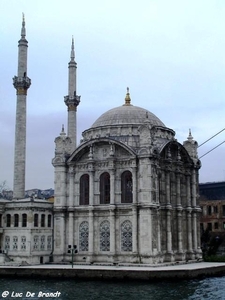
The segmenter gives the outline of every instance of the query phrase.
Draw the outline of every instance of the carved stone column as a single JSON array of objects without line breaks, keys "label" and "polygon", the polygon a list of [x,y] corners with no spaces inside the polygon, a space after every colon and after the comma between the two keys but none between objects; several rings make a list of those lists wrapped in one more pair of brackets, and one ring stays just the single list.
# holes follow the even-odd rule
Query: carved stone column
[{"label": "carved stone column", "polygon": [[188,257],[189,259],[193,259],[193,243],[192,245],[193,239],[193,231],[195,230],[193,227],[193,219],[192,221],[193,213],[193,196],[191,202],[191,191],[192,191],[191,187],[191,183],[190,178],[191,174],[188,172],[186,176],[187,194],[187,227],[188,245]]},{"label": "carved stone column", "polygon": [[194,169],[192,172],[192,177],[191,175],[192,179],[192,206],[195,207],[196,207],[196,173]]},{"label": "carved stone column", "polygon": [[110,206],[110,251],[113,257],[116,253],[116,238],[115,233],[116,235],[115,220],[115,206],[111,205],[113,206]]},{"label": "carved stone column", "polygon": [[[191,253],[192,253],[192,214],[191,216],[192,212],[192,209],[190,208],[188,209],[187,210],[187,219],[188,235],[188,252]],[[189,258],[191,258],[190,256]]]},{"label": "carved stone column", "polygon": [[170,253],[172,252],[172,241],[171,226],[171,212],[169,209],[167,212],[167,233],[166,231],[167,235],[167,252]]},{"label": "carved stone column", "polygon": [[68,228],[68,245],[72,245],[73,247],[74,243],[74,235],[73,237],[74,229],[74,222],[73,213],[71,210],[69,213]]},{"label": "carved stone column", "polygon": [[191,207],[191,186],[190,179],[190,175],[191,174],[187,173],[186,178],[187,193],[187,207]]},{"label": "carved stone column", "polygon": [[70,167],[69,170],[69,197],[68,206],[70,207],[74,206],[74,171],[73,167]]},{"label": "carved stone column", "polygon": [[158,241],[157,239],[158,244],[157,245],[158,249],[158,253],[162,252],[161,251],[161,233],[160,218],[160,210],[157,210],[157,227]]},{"label": "carved stone column", "polygon": [[176,199],[177,207],[181,207],[181,192],[180,177],[180,172],[181,171],[177,170],[176,177]]},{"label": "carved stone column", "polygon": [[89,176],[90,179],[89,190],[89,205],[93,206],[94,204],[94,171],[90,171],[89,174],[90,178]]},{"label": "carved stone column", "polygon": [[[177,170],[176,179],[177,184],[176,185],[176,190],[177,214],[177,222],[178,240],[178,253],[181,254],[183,253],[183,242],[182,219],[182,213],[181,196],[181,188],[180,179],[181,173],[180,175],[180,170]],[[182,259],[181,257],[180,259]]]},{"label": "carved stone column", "polygon": [[133,248],[132,250],[135,255],[138,251],[138,232],[137,215],[137,206],[135,206],[137,205],[133,206],[132,212],[133,216],[132,219],[133,217],[132,236],[132,240]]},{"label": "carved stone column", "polygon": [[90,259],[90,263],[93,259],[94,258],[90,256],[93,256],[94,252],[94,218],[93,207],[89,207],[89,249]]},{"label": "carved stone column", "polygon": [[115,203],[115,171],[116,170],[112,169],[110,171],[110,204],[114,205]]},{"label": "carved stone column", "polygon": [[170,172],[168,169],[166,172],[166,204],[170,206],[171,205],[170,192]]},{"label": "carved stone column", "polygon": [[178,221],[177,219],[178,225],[178,251],[179,253],[183,253],[183,241],[182,226],[182,211],[180,210],[178,210],[177,215]]},{"label": "carved stone column", "polygon": [[192,224],[193,228],[193,249],[196,253],[198,248],[197,235],[197,217],[196,212],[193,212],[193,217],[192,222],[193,220],[193,226]]},{"label": "carved stone column", "polygon": [[136,204],[137,202],[137,170],[136,166],[134,167],[132,167],[132,185],[133,199],[133,203]]},{"label": "carved stone column", "polygon": [[173,208],[171,207],[170,190],[170,171],[167,171],[166,174],[166,198],[167,216],[167,233],[166,231],[167,237],[167,252],[170,253],[172,252],[172,242],[171,225],[171,211],[169,211]]}]

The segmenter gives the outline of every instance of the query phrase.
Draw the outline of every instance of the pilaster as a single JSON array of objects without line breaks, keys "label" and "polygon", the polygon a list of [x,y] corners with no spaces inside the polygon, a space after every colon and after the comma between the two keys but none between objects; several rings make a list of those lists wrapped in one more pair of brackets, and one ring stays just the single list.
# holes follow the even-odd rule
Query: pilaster
[{"label": "pilaster", "polygon": [[93,207],[90,206],[89,209],[89,218],[88,216],[89,220],[89,248],[90,262],[92,262],[94,253],[94,216]]}]

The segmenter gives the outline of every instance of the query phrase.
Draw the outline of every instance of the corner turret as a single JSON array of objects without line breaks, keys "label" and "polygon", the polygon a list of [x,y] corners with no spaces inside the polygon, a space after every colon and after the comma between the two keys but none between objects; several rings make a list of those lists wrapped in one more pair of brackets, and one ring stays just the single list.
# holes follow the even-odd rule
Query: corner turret
[{"label": "corner turret", "polygon": [[196,164],[198,160],[198,153],[197,151],[198,145],[197,141],[194,140],[191,133],[191,129],[189,129],[189,134],[186,141],[183,142],[183,145],[185,149],[186,149],[190,156],[194,161]]}]

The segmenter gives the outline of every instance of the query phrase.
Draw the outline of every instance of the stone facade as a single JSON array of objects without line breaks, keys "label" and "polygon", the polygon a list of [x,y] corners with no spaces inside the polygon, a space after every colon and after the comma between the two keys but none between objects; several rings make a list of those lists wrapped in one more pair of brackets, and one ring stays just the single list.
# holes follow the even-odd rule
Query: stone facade
[{"label": "stone facade", "polygon": [[130,263],[158,263],[198,259],[201,257],[199,219],[200,209],[198,202],[197,188],[198,184],[198,172],[200,165],[197,155],[197,144],[190,134],[182,146],[175,138],[175,132],[167,127],[153,114],[147,110],[132,105],[128,89],[124,105],[110,110],[98,118],[91,128],[83,132],[83,140],[77,148],[71,150],[72,140],[62,131],[55,141],[56,147],[53,162],[55,171],[54,234],[54,262],[71,261],[71,256],[67,254],[68,245],[75,245],[79,248],[75,258],[78,262]]},{"label": "stone facade", "polygon": [[48,262],[52,259],[53,231],[53,204],[45,200],[35,199],[33,196],[25,199],[25,179],[26,145],[26,103],[27,91],[32,81],[27,76],[27,53],[28,43],[26,39],[25,24],[25,20],[23,16],[21,35],[18,47],[19,51],[18,56],[18,73],[13,79],[13,84],[17,92],[15,140],[14,169],[13,201],[9,201],[2,199],[0,203],[0,250],[1,256],[0,263],[8,262],[13,263],[25,263],[36,264]]},{"label": "stone facade", "polygon": [[90,128],[83,132],[83,139],[77,148],[76,143],[76,114],[80,99],[76,90],[76,65],[73,39],[69,67],[69,75],[68,94],[65,98],[65,103],[68,109],[68,130],[66,135],[63,127],[61,134],[55,140],[55,155],[52,161],[55,174],[55,195],[54,206],[46,201],[33,199],[23,199],[24,195],[26,128],[26,92],[30,85],[30,80],[22,70],[26,66],[25,23],[23,19],[19,55],[18,77],[14,77],[14,85],[17,90],[17,112],[16,126],[21,130],[21,141],[15,140],[15,151],[14,194],[15,201],[4,201],[0,206],[1,214],[0,242],[7,258],[15,262],[42,263],[52,261],[58,263],[71,261],[71,254],[68,254],[68,247],[76,246],[78,252],[75,257],[75,262],[100,263],[158,263],[200,259],[201,255],[199,220],[200,210],[197,191],[200,162],[197,155],[197,142],[192,139],[191,132],[182,146],[175,138],[175,132],[165,126],[163,122],[148,110],[131,104],[128,88],[124,104],[108,111],[99,117]]},{"label": "stone facade", "polygon": [[31,264],[36,264],[49,262],[51,260],[53,239],[53,221],[52,204],[44,200],[31,200],[29,197],[28,199],[13,201],[7,201],[1,202],[0,223],[0,240],[1,250],[5,255],[5,259],[14,263],[20,263],[25,262]]}]

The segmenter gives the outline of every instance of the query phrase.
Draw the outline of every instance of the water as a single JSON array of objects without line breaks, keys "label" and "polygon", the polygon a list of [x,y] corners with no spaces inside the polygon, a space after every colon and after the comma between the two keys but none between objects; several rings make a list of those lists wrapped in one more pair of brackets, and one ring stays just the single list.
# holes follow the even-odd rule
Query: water
[{"label": "water", "polygon": [[[52,279],[18,279],[0,278],[0,300],[6,299],[8,300],[17,299],[30,299],[34,300],[38,299],[71,300],[119,300],[168,300],[199,300],[204,299],[217,300],[221,300],[225,299],[225,276],[223,277],[218,277],[208,278],[201,280],[166,281],[158,282],[137,282],[112,282],[90,281],[72,279],[68,280]],[[50,293],[55,293],[51,298]]]}]

